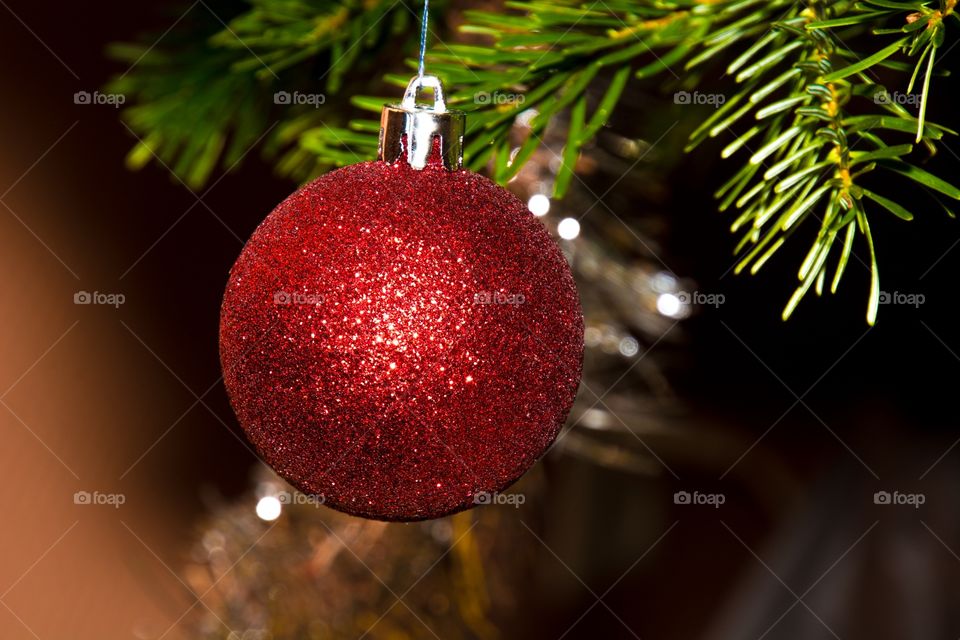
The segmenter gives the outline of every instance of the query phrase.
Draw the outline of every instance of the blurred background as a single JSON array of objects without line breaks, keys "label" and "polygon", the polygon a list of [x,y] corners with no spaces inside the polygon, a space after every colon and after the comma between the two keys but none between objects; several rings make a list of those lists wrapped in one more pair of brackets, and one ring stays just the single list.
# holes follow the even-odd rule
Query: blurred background
[{"label": "blurred background", "polygon": [[[510,186],[555,233],[562,220],[573,217],[558,237],[578,277],[586,319],[585,379],[567,427],[547,457],[510,491],[518,499],[421,524],[389,524],[360,520],[311,504],[289,504],[290,489],[259,462],[235,421],[220,381],[217,340],[219,305],[228,270],[257,223],[296,186],[255,153],[194,192],[157,165],[132,173],[123,162],[135,139],[113,105],[76,102],[76,92],[94,92],[128,67],[105,56],[107,44],[187,25],[180,2],[59,4],[0,1],[5,100],[0,103],[0,258],[3,264],[0,348],[0,504],[0,639],[345,638],[943,639],[960,637],[960,439],[955,402],[960,366],[960,339],[954,314],[960,228],[935,205],[917,204],[911,224],[879,215],[873,225],[888,303],[872,329],[862,319],[869,276],[860,259],[852,260],[840,296],[805,301],[787,324],[779,317],[803,253],[787,248],[756,277],[733,276],[729,219],[717,212],[711,193],[734,170],[711,149],[687,156],[681,148],[703,113],[651,91],[628,92],[596,143],[584,150],[569,196],[556,202],[543,195],[564,139],[554,134]],[[960,142],[950,138],[930,164],[941,176],[957,176]],[[956,124],[947,80],[935,86],[930,119]],[[227,19],[242,4],[197,2],[192,9]],[[942,68],[954,66],[957,52],[947,52]]]}]

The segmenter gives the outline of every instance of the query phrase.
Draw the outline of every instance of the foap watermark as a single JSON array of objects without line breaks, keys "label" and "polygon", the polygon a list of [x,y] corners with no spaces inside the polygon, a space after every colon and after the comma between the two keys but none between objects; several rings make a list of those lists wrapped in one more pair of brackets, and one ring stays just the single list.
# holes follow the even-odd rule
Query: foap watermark
[{"label": "foap watermark", "polygon": [[924,493],[902,493],[898,491],[889,492],[887,491],[879,491],[874,493],[873,500],[874,504],[878,505],[911,506],[917,509],[927,501]]},{"label": "foap watermark", "polygon": [[474,294],[474,304],[493,304],[520,305],[525,303],[526,299],[524,295],[520,293],[513,294],[496,291],[483,291]]},{"label": "foap watermark", "polygon": [[314,108],[318,108],[325,103],[325,94],[315,93],[305,93],[298,91],[289,92],[285,91],[279,91],[274,93],[274,104],[279,105],[308,105]]},{"label": "foap watermark", "polygon": [[289,292],[284,291],[276,291],[273,297],[274,303],[278,305],[288,305],[297,304],[316,305],[323,304],[324,300],[324,295],[317,293]]},{"label": "foap watermark", "polygon": [[73,502],[77,505],[84,505],[111,506],[118,509],[126,502],[126,498],[125,494],[119,493],[105,493],[97,491],[90,492],[88,491],[77,491],[73,496]]},{"label": "foap watermark", "polygon": [[726,101],[726,96],[721,93],[706,93],[698,91],[689,92],[682,90],[674,93],[674,103],[680,105],[709,105],[717,108],[723,105]]},{"label": "foap watermark", "polygon": [[278,500],[281,505],[304,505],[321,506],[325,504],[327,498],[322,494],[308,494],[300,492],[292,492],[282,491],[273,496]]},{"label": "foap watermark", "polygon": [[505,493],[481,491],[474,494],[473,501],[475,505],[509,505],[518,508],[527,501],[524,493]]},{"label": "foap watermark", "polygon": [[76,291],[73,296],[73,302],[77,305],[98,305],[111,306],[118,308],[125,303],[125,295],[121,293],[110,293],[95,291],[91,292],[85,291]]},{"label": "foap watermark", "polygon": [[679,491],[674,493],[673,500],[675,505],[686,505],[711,506],[717,509],[727,501],[724,493],[705,493],[698,491],[689,492],[687,491]]},{"label": "foap watermark", "polygon": [[90,91],[79,91],[73,94],[73,103],[79,105],[106,105],[118,108],[126,102],[126,95],[118,93],[102,93],[98,91],[88,92]]},{"label": "foap watermark", "polygon": [[874,103],[880,105],[885,105],[894,104],[904,106],[918,106],[921,102],[922,96],[912,93],[905,93],[897,91],[889,92],[881,88],[876,91],[873,96]]},{"label": "foap watermark", "polygon": [[492,92],[480,91],[473,94],[474,102],[479,105],[522,105],[525,101],[525,95],[523,94],[496,91]]},{"label": "foap watermark", "polygon": [[686,305],[709,306],[716,308],[726,303],[725,295],[720,293],[706,293],[698,291],[678,291],[675,295],[679,302]]},{"label": "foap watermark", "polygon": [[925,295],[920,293],[907,293],[895,291],[891,292],[881,291],[879,295],[879,304],[888,305],[894,305],[911,306],[918,308],[925,303]]}]

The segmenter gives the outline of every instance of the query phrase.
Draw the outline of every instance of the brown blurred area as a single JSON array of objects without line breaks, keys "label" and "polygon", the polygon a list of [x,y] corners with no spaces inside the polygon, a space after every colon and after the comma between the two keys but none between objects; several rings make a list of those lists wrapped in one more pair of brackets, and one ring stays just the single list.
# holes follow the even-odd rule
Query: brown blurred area
[{"label": "brown blurred area", "polygon": [[[717,183],[716,164],[708,152],[688,161],[664,186],[674,215],[658,249],[694,278],[726,293],[731,304],[682,323],[677,340],[644,345],[663,360],[670,400],[650,402],[650,415],[636,416],[639,436],[610,437],[612,454],[603,466],[576,433],[520,486],[539,502],[533,513],[499,512],[516,544],[506,544],[500,562],[520,556],[535,567],[522,579],[501,586],[517,617],[502,622],[505,638],[778,639],[944,639],[960,637],[960,521],[957,516],[960,457],[955,400],[960,338],[954,315],[959,249],[952,252],[960,228],[933,210],[909,227],[877,222],[886,288],[928,295],[922,310],[884,308],[879,327],[868,331],[862,320],[865,275],[851,275],[849,298],[807,306],[786,326],[777,317],[797,263],[786,260],[756,281],[718,276],[729,263],[728,221],[715,215],[708,190],[689,186]],[[238,432],[219,381],[217,334],[219,303],[228,268],[260,219],[292,189],[253,154],[199,199],[158,167],[128,173],[122,159],[135,140],[109,105],[75,105],[74,92],[97,90],[118,68],[104,57],[104,46],[150,28],[162,33],[182,13],[174,2],[135,7],[117,1],[49,6],[5,0],[0,5],[4,100],[0,106],[0,265],[0,435],[0,640],[100,640],[192,637],[181,622],[202,607],[181,578],[199,527],[219,497],[246,499],[256,458]],[[374,529],[377,553],[412,534],[404,525],[359,524],[334,516],[344,529]],[[877,491],[922,492],[923,508],[886,508],[873,500]],[[723,509],[686,507],[674,498],[681,491],[724,494]],[[120,306],[74,304],[80,292],[124,295]],[[75,503],[78,491],[117,502],[123,506]],[[946,152],[936,161],[956,176],[956,157]],[[278,561],[275,575],[291,573]]]},{"label": "brown blurred area", "polygon": [[[236,231],[225,229],[190,193],[159,172],[128,173],[122,160],[132,141],[113,108],[74,104],[75,91],[96,91],[114,69],[105,61],[104,44],[143,29],[170,25],[165,11],[148,12],[115,2],[50,6],[20,2],[0,7],[0,32],[4,55],[0,166],[0,239],[2,332],[0,336],[0,474],[0,638],[158,638],[194,601],[171,570],[178,570],[196,516],[202,512],[201,487],[231,489],[244,483],[253,457],[206,406],[228,416],[219,390],[216,357],[217,293],[249,223],[290,187],[263,179],[260,194],[248,189],[242,198],[253,203],[249,220],[232,218]],[[121,306],[74,304],[77,292],[123,295]],[[75,504],[75,492],[122,495],[122,510],[108,504]],[[233,186],[250,180],[227,177],[206,199],[222,210]],[[193,287],[200,281],[210,294],[199,305]],[[180,637],[175,628],[165,638]]]}]

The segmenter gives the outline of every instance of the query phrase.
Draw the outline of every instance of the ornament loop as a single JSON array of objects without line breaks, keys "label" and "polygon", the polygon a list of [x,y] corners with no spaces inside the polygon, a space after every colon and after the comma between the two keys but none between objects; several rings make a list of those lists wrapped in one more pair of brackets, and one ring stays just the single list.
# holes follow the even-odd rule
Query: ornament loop
[{"label": "ornament loop", "polygon": [[415,110],[418,106],[416,101],[420,91],[424,88],[429,88],[433,89],[434,95],[434,103],[432,109],[437,113],[446,113],[446,105],[442,83],[437,76],[429,75],[423,75],[412,78],[408,84],[401,102],[401,107],[409,111]]},{"label": "ornament loop", "polygon": [[[465,127],[465,114],[460,111],[447,109],[442,83],[435,75],[418,75],[410,80],[400,104],[385,105],[382,110],[378,152],[378,159],[390,163],[398,161],[403,155],[411,167],[420,170],[426,166],[430,155],[434,151],[435,139],[439,142],[439,161],[447,170],[459,170],[462,165],[463,134]],[[433,89],[433,105],[423,106],[417,104],[417,98],[422,88]]]}]

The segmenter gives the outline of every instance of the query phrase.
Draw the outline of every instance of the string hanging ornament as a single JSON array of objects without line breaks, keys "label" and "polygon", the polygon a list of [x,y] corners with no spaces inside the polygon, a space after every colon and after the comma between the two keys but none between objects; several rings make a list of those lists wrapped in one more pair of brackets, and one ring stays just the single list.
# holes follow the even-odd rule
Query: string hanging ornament
[{"label": "string hanging ornament", "polygon": [[[447,107],[442,82],[423,71],[429,9],[424,3],[419,72],[409,83],[400,103],[383,107],[377,160],[344,167],[309,182],[277,206],[253,233],[230,272],[221,310],[220,349],[225,386],[241,426],[267,463],[299,490],[322,499],[327,506],[362,517],[399,521],[440,517],[487,502],[518,479],[545,453],[563,426],[579,385],[583,350],[583,320],[574,280],[561,250],[519,198],[480,175],[461,168],[465,114]],[[417,102],[423,88],[433,91],[432,105]]]}]

